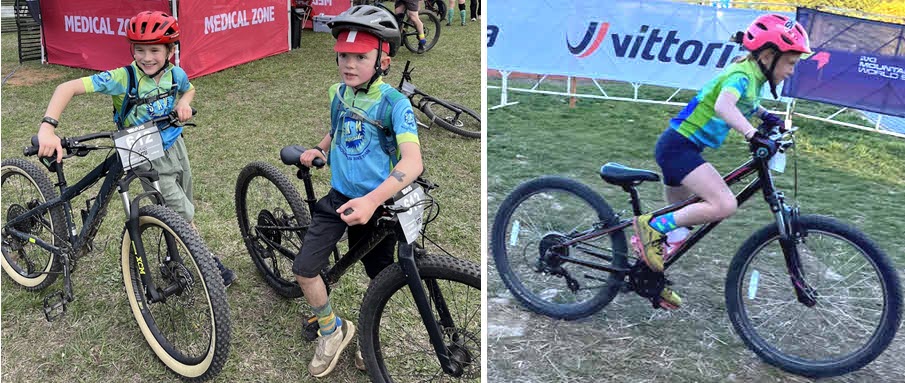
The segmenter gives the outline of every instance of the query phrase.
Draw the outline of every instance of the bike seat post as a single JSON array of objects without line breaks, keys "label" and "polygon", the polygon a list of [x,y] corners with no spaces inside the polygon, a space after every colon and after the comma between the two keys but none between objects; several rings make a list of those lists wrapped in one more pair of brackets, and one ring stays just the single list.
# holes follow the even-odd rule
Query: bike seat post
[{"label": "bike seat post", "polygon": [[640,198],[638,194],[634,184],[624,185],[623,190],[630,194],[631,202],[632,207],[634,216],[640,216],[642,213],[640,205]]},{"label": "bike seat post", "polygon": [[297,178],[303,181],[304,186],[305,190],[306,196],[305,202],[308,203],[310,208],[313,209],[314,205],[317,201],[311,178],[310,168],[303,166],[299,166],[297,174]]}]

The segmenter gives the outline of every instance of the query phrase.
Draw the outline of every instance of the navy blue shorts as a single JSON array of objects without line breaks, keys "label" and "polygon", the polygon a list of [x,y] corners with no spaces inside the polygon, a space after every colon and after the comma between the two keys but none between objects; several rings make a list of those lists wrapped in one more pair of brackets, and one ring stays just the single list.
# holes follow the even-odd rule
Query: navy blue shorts
[{"label": "navy blue shorts", "polygon": [[691,172],[699,166],[706,162],[702,156],[702,149],[690,140],[679,133],[674,129],[668,127],[660,136],[656,144],[655,151],[655,158],[663,173],[663,181],[666,185],[676,187],[681,185],[681,181]]}]

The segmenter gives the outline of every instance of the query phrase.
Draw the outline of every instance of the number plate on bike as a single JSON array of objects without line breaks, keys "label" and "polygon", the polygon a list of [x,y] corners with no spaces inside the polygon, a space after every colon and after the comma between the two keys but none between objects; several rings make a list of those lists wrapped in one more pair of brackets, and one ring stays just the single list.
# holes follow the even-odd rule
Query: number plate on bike
[{"label": "number plate on bike", "polygon": [[768,162],[769,168],[774,171],[781,173],[784,172],[786,164],[786,154],[783,152],[777,151],[774,156],[770,158]]},{"label": "number plate on bike", "polygon": [[149,122],[144,124],[118,131],[113,135],[115,146],[119,155],[124,170],[128,170],[142,164],[161,157],[165,154],[159,129],[155,124]]},{"label": "number plate on bike", "polygon": [[402,228],[405,236],[406,242],[410,244],[416,241],[423,225],[423,214],[425,204],[421,202],[426,199],[426,195],[420,185],[415,184],[405,187],[400,193],[404,195],[400,198],[395,198],[396,200],[392,207],[400,209],[405,208],[409,210],[397,214],[398,221]]},{"label": "number plate on bike", "polygon": [[415,86],[411,83],[407,81],[403,81],[401,87],[400,91],[404,94],[408,96],[409,96],[415,93]]}]

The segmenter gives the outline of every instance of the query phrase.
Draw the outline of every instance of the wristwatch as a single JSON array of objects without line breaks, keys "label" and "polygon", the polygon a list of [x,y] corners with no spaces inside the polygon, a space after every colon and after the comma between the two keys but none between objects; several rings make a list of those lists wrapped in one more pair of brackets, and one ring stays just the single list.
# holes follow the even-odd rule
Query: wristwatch
[{"label": "wristwatch", "polygon": [[326,151],[322,148],[318,146],[314,146],[313,150],[314,149],[319,150],[326,159],[327,155]]},{"label": "wristwatch", "polygon": [[51,117],[47,116],[46,116],[42,118],[42,123],[47,123],[54,127],[54,128],[58,127],[59,123],[59,121]]}]

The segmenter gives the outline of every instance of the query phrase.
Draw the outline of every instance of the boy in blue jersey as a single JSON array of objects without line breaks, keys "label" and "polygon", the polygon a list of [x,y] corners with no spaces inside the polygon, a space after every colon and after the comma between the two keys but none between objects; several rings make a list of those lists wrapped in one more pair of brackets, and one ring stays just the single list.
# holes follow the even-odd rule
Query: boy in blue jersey
[{"label": "boy in blue jersey", "polygon": [[[120,129],[138,125],[176,111],[181,122],[192,117],[191,104],[195,94],[195,89],[182,69],[170,63],[179,39],[179,27],[175,18],[159,11],[145,11],[131,18],[126,33],[131,45],[134,62],[127,66],[66,82],[57,87],[51,99],[39,129],[39,156],[51,156],[56,152],[57,162],[61,161],[63,156],[60,138],[55,133],[62,112],[75,95],[98,92],[112,96],[114,107],[114,121]],[[167,206],[178,213],[197,230],[193,221],[195,209],[192,200],[192,175],[185,145],[181,136],[182,127],[172,127],[161,131],[161,138],[165,152],[164,156],[137,167],[148,170],[151,166],[158,171],[160,190]],[[223,278],[224,285],[229,286],[236,278],[235,273],[224,266],[218,258],[214,258]],[[153,186],[142,184],[146,191]]]},{"label": "boy in blue jersey", "polygon": [[[765,85],[769,83],[772,94],[776,99],[776,85],[791,76],[802,55],[811,53],[807,34],[799,23],[782,15],[771,14],[758,17],[741,36],[741,43],[750,53],[746,58],[731,65],[707,84],[670,123],[670,127],[660,136],[655,149],[656,161],[662,169],[668,203],[680,202],[693,195],[699,196],[702,201],[662,215],[645,214],[635,218],[634,227],[637,236],[632,238],[632,245],[652,271],[662,272],[665,263],[683,243],[688,235],[688,226],[722,220],[734,214],[737,208],[736,198],[721,176],[712,165],[704,160],[701,153],[705,147],[719,148],[731,128],[736,130],[749,142],[750,150],[766,149],[770,156],[776,152],[777,144],[758,131],[747,119],[756,115],[767,125],[778,126],[783,121],[760,106],[760,96]],[[669,288],[664,288],[656,301],[663,309],[677,309],[682,301],[678,294]]]},{"label": "boy in blue jersey", "polygon": [[[319,337],[315,354],[309,366],[309,372],[316,377],[325,376],[332,371],[342,352],[354,337],[355,327],[347,318],[342,319],[333,312],[320,272],[327,264],[330,252],[347,228],[350,245],[368,236],[371,226],[366,225],[381,204],[417,178],[423,170],[415,117],[408,98],[381,80],[402,40],[393,14],[375,6],[355,6],[334,18],[329,24],[337,41],[334,47],[341,82],[330,87],[331,107],[331,129],[314,149],[308,150],[301,155],[301,162],[308,167],[316,157],[327,161],[331,169],[331,191],[317,203],[312,212],[312,221],[304,239],[304,244],[293,265],[293,271],[308,303],[314,309],[319,325]],[[395,238],[387,238],[362,259],[368,276],[373,279],[385,266],[392,264]]]}]

